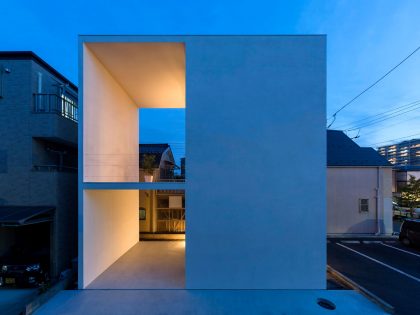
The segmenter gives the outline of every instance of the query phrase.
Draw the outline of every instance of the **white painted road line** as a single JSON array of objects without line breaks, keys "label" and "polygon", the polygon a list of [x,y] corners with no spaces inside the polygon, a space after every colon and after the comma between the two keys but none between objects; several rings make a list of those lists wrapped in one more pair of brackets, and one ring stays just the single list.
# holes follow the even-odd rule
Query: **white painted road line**
[{"label": "white painted road line", "polygon": [[399,251],[409,254],[411,254],[412,255],[420,258],[420,254],[417,254],[403,249],[393,246],[383,243],[381,243],[381,245],[391,248],[392,248]]},{"label": "white painted road line", "polygon": [[342,247],[359,255],[363,257],[379,264],[386,267],[407,277],[420,283],[420,279],[413,276],[403,271],[389,265],[371,257],[355,250],[342,244],[338,243],[336,243],[337,245]]},{"label": "white painted road line", "polygon": [[340,243],[349,244],[360,244],[360,241],[356,240],[343,240],[339,242],[342,242]]}]

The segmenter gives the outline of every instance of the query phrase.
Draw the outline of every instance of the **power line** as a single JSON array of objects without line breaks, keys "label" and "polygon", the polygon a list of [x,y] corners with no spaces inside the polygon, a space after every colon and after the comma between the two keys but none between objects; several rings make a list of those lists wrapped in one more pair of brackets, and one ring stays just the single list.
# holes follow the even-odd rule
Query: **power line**
[{"label": "power line", "polygon": [[354,126],[356,126],[360,123],[374,119],[377,117],[381,116],[385,116],[389,114],[393,114],[397,112],[399,112],[417,105],[420,101],[420,100],[416,100],[407,104],[402,105],[380,113],[369,116],[365,118],[354,121],[352,123],[348,123],[339,127],[336,128],[339,130],[347,130]]},{"label": "power line", "polygon": [[406,139],[411,137],[420,135],[420,133],[415,133],[417,134],[414,134],[407,136],[399,138],[393,139],[388,140],[384,141],[371,144],[368,146],[377,146],[375,145],[380,144],[390,142],[394,142],[400,140]]},{"label": "power line", "polygon": [[384,121],[389,119],[397,117],[407,113],[411,112],[420,108],[420,100],[419,103],[416,104],[417,106],[413,108],[408,109],[403,111],[401,110],[387,116],[383,117],[379,117],[377,118],[360,125],[357,126],[353,128],[346,129],[346,131],[352,131],[367,127]]},{"label": "power line", "polygon": [[[407,118],[403,120],[401,120],[393,124],[385,126],[385,128],[387,128],[402,124],[402,123],[406,123],[408,121],[416,119],[420,119],[420,116],[415,116],[413,117]],[[363,133],[363,136],[369,135],[374,133],[378,132],[378,130],[374,130],[372,131],[371,131],[367,133]]]},{"label": "power line", "polygon": [[419,50],[420,50],[420,46],[419,46],[401,61],[382,76],[377,80],[358,94],[349,101],[346,103],[335,112],[330,118],[331,119],[332,117],[333,121],[329,124],[327,128],[330,128],[335,121],[336,119],[337,114],[352,103],[361,96],[376,85],[390,74],[396,69],[413,55]]}]

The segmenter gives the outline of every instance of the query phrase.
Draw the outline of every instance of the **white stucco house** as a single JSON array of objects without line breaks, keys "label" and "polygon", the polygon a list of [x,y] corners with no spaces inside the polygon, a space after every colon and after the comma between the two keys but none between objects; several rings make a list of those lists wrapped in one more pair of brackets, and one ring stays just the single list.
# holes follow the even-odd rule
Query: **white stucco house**
[{"label": "white stucco house", "polygon": [[[326,285],[326,142],[325,119],[326,93],[326,38],[322,36],[81,36],[79,47],[80,69],[79,144],[79,288],[84,289],[121,257],[139,243],[139,189],[185,190],[186,210],[184,289],[325,289]],[[186,158],[188,162],[185,182],[139,182],[139,108],[186,108]],[[302,144],[311,155],[310,163],[302,151]],[[296,208],[296,199],[306,206]],[[291,245],[290,235],[295,235]]]},{"label": "white stucco house", "polygon": [[393,230],[392,217],[392,165],[382,156],[372,148],[365,148],[359,146],[340,130],[327,130],[327,231],[328,235],[343,234],[392,234]]}]

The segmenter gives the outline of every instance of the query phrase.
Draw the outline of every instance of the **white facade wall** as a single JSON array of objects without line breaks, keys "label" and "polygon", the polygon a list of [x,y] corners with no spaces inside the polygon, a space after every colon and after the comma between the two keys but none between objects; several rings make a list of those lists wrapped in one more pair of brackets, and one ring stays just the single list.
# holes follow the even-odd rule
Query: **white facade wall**
[{"label": "white facade wall", "polygon": [[[392,168],[358,167],[329,167],[327,171],[327,234],[372,234],[376,233],[385,234],[392,234]],[[359,199],[369,199],[369,212],[359,212]],[[377,188],[379,188],[379,197],[377,200]]]},{"label": "white facade wall", "polygon": [[[124,52],[123,42],[177,42],[176,58],[182,66],[183,59],[179,54],[185,46],[186,64],[186,153],[187,163],[186,178],[186,289],[324,289],[326,285],[326,186],[326,136],[325,125],[326,79],[325,36],[113,36],[109,37],[86,37],[85,41],[106,42],[95,47],[109,66],[120,64],[130,70],[127,76],[117,66],[118,78],[132,78],[135,72],[128,58],[119,58],[117,52]],[[80,133],[84,142],[80,165],[84,165],[80,187],[92,187],[82,181],[113,182],[116,189],[121,189],[123,182],[138,182],[138,167],[127,157],[138,150],[137,112],[134,116],[130,99],[120,86],[130,86],[116,81],[111,71],[107,71],[89,50],[85,49],[83,66],[83,129]],[[114,260],[134,243],[134,232],[123,231],[117,217],[124,210],[132,220],[138,237],[138,217],[131,214],[138,209],[139,196],[124,198],[117,191],[105,190],[91,195],[92,191],[84,191],[81,205],[79,226],[81,238],[81,287],[83,288]],[[97,235],[104,235],[106,223],[115,220],[116,231],[128,239],[121,248],[103,256],[105,263],[94,260],[96,242],[102,250],[105,245]],[[143,189],[170,189],[168,183],[133,183],[128,186]],[[122,43],[109,51],[105,51],[107,41]],[[163,45],[166,53],[155,56],[171,57],[171,46]],[[137,56],[135,49],[145,45],[126,45],[131,47],[130,55]],[[173,189],[184,189],[173,182]],[[179,76],[179,67],[171,73]],[[117,153],[110,160],[105,156]],[[99,100],[98,91],[105,93]],[[109,200],[107,194],[117,194]]]},{"label": "white facade wall", "polygon": [[186,167],[186,287],[197,289],[325,289],[326,252],[325,179],[326,151],[325,110],[325,38],[321,36],[243,36],[233,37],[197,37],[186,44],[187,61]]}]

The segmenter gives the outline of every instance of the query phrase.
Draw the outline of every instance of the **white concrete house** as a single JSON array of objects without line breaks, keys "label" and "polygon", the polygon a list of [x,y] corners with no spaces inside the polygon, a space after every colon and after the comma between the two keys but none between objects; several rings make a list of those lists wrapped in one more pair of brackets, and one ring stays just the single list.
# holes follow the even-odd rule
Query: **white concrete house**
[{"label": "white concrete house", "polygon": [[327,231],[329,235],[340,234],[392,234],[393,230],[392,217],[392,165],[374,149],[360,147],[341,131],[327,130],[327,137],[327,224]]},{"label": "white concrete house", "polygon": [[[325,119],[326,93],[326,40],[324,36],[80,36],[79,173],[79,289],[85,288],[139,242],[139,190],[160,189],[186,190],[186,227],[184,279],[185,289],[325,289],[326,285],[326,142]],[[138,148],[139,142],[139,108],[186,108],[186,156],[188,163],[185,182],[139,182]],[[310,160],[302,151],[302,145],[311,155]],[[305,206],[296,208],[296,199]],[[139,261],[153,258],[140,256]]]}]

